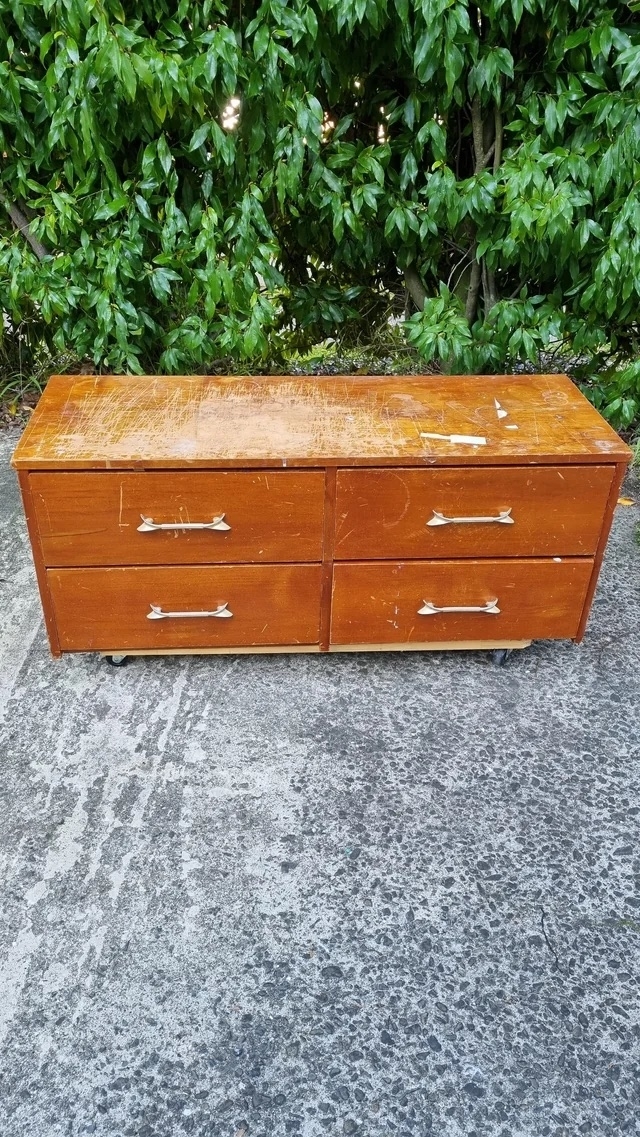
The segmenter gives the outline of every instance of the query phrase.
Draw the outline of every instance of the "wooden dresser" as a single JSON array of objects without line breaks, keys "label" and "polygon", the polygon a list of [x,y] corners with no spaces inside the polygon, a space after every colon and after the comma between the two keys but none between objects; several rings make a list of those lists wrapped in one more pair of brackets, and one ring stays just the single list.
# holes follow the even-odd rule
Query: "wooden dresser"
[{"label": "wooden dresser", "polygon": [[52,377],[15,452],[12,463],[18,471],[52,653],[97,651],[119,660],[127,655],[182,652],[301,651],[523,647],[536,637],[582,639],[629,450],[565,375],[485,377]]}]

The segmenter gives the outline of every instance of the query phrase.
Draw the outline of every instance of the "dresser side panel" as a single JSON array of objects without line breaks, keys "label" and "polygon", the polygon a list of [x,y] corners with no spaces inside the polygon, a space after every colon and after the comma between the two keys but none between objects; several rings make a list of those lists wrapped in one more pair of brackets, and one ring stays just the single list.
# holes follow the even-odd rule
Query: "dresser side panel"
[{"label": "dresser side panel", "polygon": [[627,464],[620,464],[615,467],[615,471],[602,523],[602,527],[598,544],[594,559],[593,569],[585,598],[584,604],[579,627],[573,642],[580,643],[584,637],[606,547],[610,533],[615,509],[622,484],[628,468]]},{"label": "dresser side panel", "polygon": [[30,542],[49,644],[52,655],[57,658],[62,654],[60,648],[52,600],[49,589],[31,489],[30,478],[27,471],[18,471],[18,479]]}]

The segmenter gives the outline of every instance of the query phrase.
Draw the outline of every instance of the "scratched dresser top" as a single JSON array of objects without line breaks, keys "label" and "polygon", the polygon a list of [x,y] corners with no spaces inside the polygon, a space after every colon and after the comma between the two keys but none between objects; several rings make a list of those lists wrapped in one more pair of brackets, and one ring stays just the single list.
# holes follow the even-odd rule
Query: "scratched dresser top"
[{"label": "scratched dresser top", "polygon": [[210,377],[52,376],[12,459],[17,469],[45,469],[261,467],[345,465],[433,465],[628,462],[630,451],[566,376],[560,375],[458,376],[401,377],[325,376]]}]

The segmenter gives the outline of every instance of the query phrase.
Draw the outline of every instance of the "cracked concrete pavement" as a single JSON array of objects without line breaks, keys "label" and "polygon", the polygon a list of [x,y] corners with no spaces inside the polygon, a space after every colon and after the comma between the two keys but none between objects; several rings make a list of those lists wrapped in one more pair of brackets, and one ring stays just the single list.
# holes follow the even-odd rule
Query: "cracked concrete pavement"
[{"label": "cracked concrete pavement", "polygon": [[620,507],[584,645],[539,642],[498,670],[487,655],[442,654],[164,658],[138,660],[117,671],[93,656],[49,658],[15,480],[7,462],[17,434],[0,433],[0,589],[0,691],[2,918],[0,925],[0,1131],[4,1137],[95,1134],[99,1137],[272,1137],[359,1134],[363,1137],[561,1137],[638,1133],[640,902],[638,755],[640,747],[640,551],[633,538],[639,510]]}]

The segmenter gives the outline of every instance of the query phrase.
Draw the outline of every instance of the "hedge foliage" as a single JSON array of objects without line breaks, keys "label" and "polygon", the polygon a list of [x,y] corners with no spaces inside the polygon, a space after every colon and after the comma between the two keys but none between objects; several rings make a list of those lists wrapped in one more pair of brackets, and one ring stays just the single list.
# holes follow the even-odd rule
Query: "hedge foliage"
[{"label": "hedge foliage", "polygon": [[0,277],[5,353],[18,344],[26,356],[39,343],[111,370],[202,371],[222,356],[256,366],[264,359],[337,333],[358,337],[405,310],[405,334],[423,358],[449,370],[492,371],[539,363],[541,352],[569,353],[611,418],[624,426],[640,412],[639,310],[640,304],[640,23],[633,4],[592,0],[233,0],[0,0]]}]

